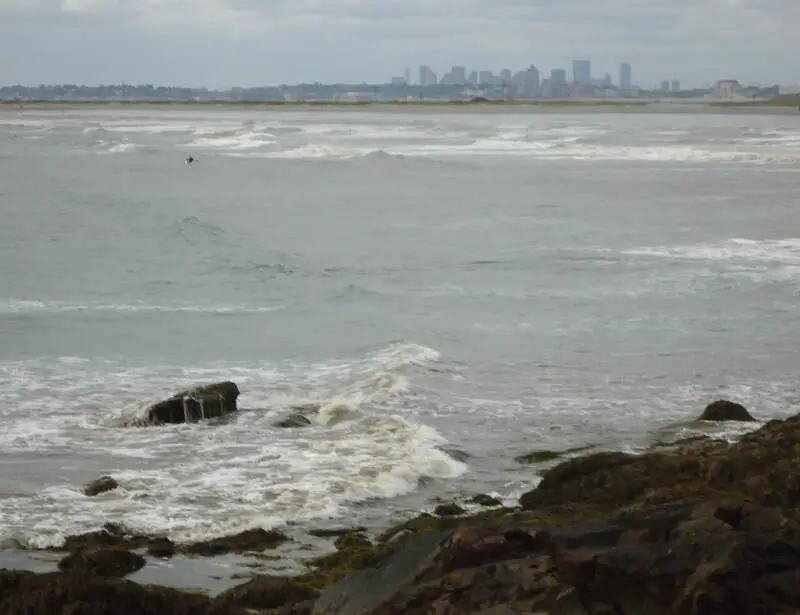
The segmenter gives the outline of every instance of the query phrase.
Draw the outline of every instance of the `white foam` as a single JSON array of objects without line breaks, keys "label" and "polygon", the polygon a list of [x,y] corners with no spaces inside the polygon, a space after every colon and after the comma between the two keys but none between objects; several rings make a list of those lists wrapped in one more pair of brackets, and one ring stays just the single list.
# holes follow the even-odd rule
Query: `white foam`
[{"label": "white foam", "polygon": [[58,313],[81,312],[167,312],[205,313],[228,314],[250,314],[265,313],[283,309],[283,306],[213,305],[163,305],[140,303],[83,303],[60,301],[49,301],[14,299],[0,299],[0,314]]},{"label": "white foam", "polygon": [[[402,400],[410,385],[402,370],[438,358],[434,350],[414,344],[395,344],[355,360],[309,365],[296,364],[235,366],[186,368],[157,366],[135,369],[111,362],[63,358],[55,369],[52,359],[0,364],[0,395],[9,402],[0,411],[0,418],[7,427],[0,439],[2,449],[44,453],[55,450],[76,455],[90,442],[94,453],[108,455],[108,471],[120,482],[120,488],[96,498],[84,497],[80,484],[62,483],[53,472],[51,483],[32,495],[0,499],[0,538],[14,537],[34,547],[56,546],[65,536],[93,529],[112,519],[138,530],[164,533],[179,541],[205,539],[258,526],[270,527],[291,521],[348,514],[350,505],[367,499],[392,497],[416,490],[420,476],[455,478],[467,469],[439,449],[447,441],[433,429],[404,416]],[[225,376],[239,383],[243,390],[240,406],[266,409],[240,412],[234,420],[211,426],[205,423],[137,428],[121,427],[132,417],[140,415],[146,403],[173,394],[178,387]],[[290,406],[311,399],[320,400],[322,407],[315,425],[301,429],[278,429],[272,425]]]},{"label": "white foam", "polygon": [[759,263],[771,263],[793,265],[800,265],[800,238],[793,238],[762,240],[758,240],[743,238],[733,238],[714,243],[705,243],[686,245],[645,247],[626,250],[622,253],[631,255],[707,261],[737,261]]}]

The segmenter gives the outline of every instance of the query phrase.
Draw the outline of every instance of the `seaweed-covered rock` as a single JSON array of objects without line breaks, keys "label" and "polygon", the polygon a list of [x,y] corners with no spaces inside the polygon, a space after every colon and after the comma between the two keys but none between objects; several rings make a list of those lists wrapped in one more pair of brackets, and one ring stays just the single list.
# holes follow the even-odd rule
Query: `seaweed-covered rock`
[{"label": "seaweed-covered rock", "polygon": [[276,530],[265,530],[260,528],[245,531],[235,535],[194,543],[186,546],[181,549],[185,553],[193,555],[210,556],[233,552],[240,553],[251,551],[263,551],[269,549],[273,549],[290,540],[288,536]]},{"label": "seaweed-covered rock", "polygon": [[315,587],[319,582],[310,577],[303,577],[289,578],[261,575],[255,577],[243,584],[232,588],[219,595],[217,600],[221,604],[235,605],[249,609],[274,609],[308,601],[316,598],[319,594],[319,590]]},{"label": "seaweed-covered rock", "polygon": [[454,503],[448,503],[439,505],[435,508],[434,513],[439,516],[456,516],[460,515],[465,514],[466,511],[461,507]]},{"label": "seaweed-covered rock", "polygon": [[116,480],[110,476],[103,476],[87,484],[83,491],[86,496],[92,497],[108,491],[114,490],[119,486]]},{"label": "seaweed-covered rock", "polygon": [[752,422],[756,420],[742,404],[726,400],[719,400],[709,404],[705,409],[698,420],[721,422],[722,421],[737,421]]},{"label": "seaweed-covered rock", "polygon": [[59,570],[84,574],[92,574],[110,577],[123,577],[144,567],[146,562],[143,557],[124,549],[114,548],[106,548],[102,549],[80,550],[65,556],[58,564]]},{"label": "seaweed-covered rock", "polygon": [[489,507],[493,507],[502,506],[502,502],[498,499],[493,497],[486,494],[477,494],[468,500],[468,503],[475,504],[480,506]]},{"label": "seaweed-covered rock", "polygon": [[246,615],[246,611],[240,607],[217,602],[206,596],[164,587],[140,585],[130,581],[99,576],[68,573],[52,573],[38,574],[14,571],[0,570],[0,615],[127,615],[159,614],[192,615]]},{"label": "seaweed-covered rock", "polygon": [[198,422],[196,421],[219,417],[237,411],[237,399],[240,393],[238,387],[235,383],[228,381],[196,387],[180,392],[165,400],[152,405],[147,411],[146,415],[149,423],[154,424]]}]

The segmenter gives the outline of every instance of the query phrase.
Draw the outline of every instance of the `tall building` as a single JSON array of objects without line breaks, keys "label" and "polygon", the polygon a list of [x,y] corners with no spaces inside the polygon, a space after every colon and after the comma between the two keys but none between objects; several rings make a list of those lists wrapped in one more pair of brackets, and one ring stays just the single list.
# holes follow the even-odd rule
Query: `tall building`
[{"label": "tall building", "polygon": [[419,68],[419,85],[423,87],[427,86],[436,85],[438,82],[437,78],[434,72],[426,65],[421,65]]},{"label": "tall building", "polygon": [[512,71],[509,69],[502,69],[500,72],[500,77],[502,82],[507,84],[511,82],[512,76]]},{"label": "tall building", "polygon": [[478,83],[481,85],[492,85],[494,82],[493,72],[490,70],[483,70],[479,72],[478,79]]},{"label": "tall building", "polygon": [[573,82],[583,84],[590,84],[592,80],[591,77],[591,62],[588,60],[573,60]]},{"label": "tall building", "polygon": [[680,92],[681,88],[680,85],[680,81],[676,79],[673,79],[671,83],[671,91],[674,92]]},{"label": "tall building", "polygon": [[553,84],[566,84],[567,81],[566,76],[566,70],[562,69],[552,69],[550,79]]},{"label": "tall building", "polygon": [[632,69],[630,63],[621,63],[620,67],[619,82],[619,87],[622,89],[627,90],[632,88]]},{"label": "tall building", "polygon": [[404,73],[405,84],[410,85],[411,81],[411,72],[410,68],[405,68]]}]

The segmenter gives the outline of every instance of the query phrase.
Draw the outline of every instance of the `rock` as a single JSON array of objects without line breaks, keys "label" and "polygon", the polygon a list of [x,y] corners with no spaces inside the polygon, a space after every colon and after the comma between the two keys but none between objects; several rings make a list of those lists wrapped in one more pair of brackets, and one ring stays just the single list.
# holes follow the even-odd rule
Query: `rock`
[{"label": "rock", "polygon": [[312,421],[306,416],[302,414],[292,414],[272,424],[276,427],[283,428],[292,428],[303,427],[312,425]]},{"label": "rock", "polygon": [[366,528],[362,527],[356,527],[352,528],[332,528],[312,529],[308,531],[309,535],[320,538],[327,538],[343,536],[349,534],[366,532]]},{"label": "rock", "polygon": [[212,556],[233,552],[240,553],[251,551],[263,551],[269,549],[273,549],[290,540],[288,536],[276,530],[266,530],[259,528],[245,531],[235,535],[191,544],[182,548],[183,552],[193,555]]},{"label": "rock", "polygon": [[593,449],[596,445],[588,445],[584,446],[576,447],[560,451],[542,450],[533,452],[515,457],[515,461],[519,463],[541,463],[558,459],[564,456],[578,453]]},{"label": "rock", "polygon": [[236,402],[240,391],[234,382],[223,382],[197,387],[178,393],[166,400],[156,403],[147,410],[147,419],[149,423],[154,424],[195,422],[201,420],[219,417],[237,411]]},{"label": "rock", "polygon": [[474,504],[486,507],[493,507],[502,506],[502,502],[498,499],[488,495],[484,494],[478,494],[468,500],[468,503]]},{"label": "rock", "polygon": [[314,587],[316,581],[312,578],[306,577],[288,578],[268,576],[256,576],[246,583],[227,590],[218,596],[218,603],[232,605],[252,609],[274,609],[308,601],[317,598],[319,590]]},{"label": "rock", "polygon": [[153,557],[164,559],[169,559],[174,555],[176,548],[172,541],[166,538],[156,538],[151,539],[147,547],[147,553]]},{"label": "rock", "polygon": [[435,508],[434,513],[439,516],[455,516],[465,514],[465,510],[459,506],[453,503],[443,504],[439,505]]},{"label": "rock", "polygon": [[117,524],[107,523],[99,530],[66,538],[63,547],[55,550],[73,552],[85,550],[108,548],[119,548],[134,549],[146,547],[151,539],[145,536],[136,534]]},{"label": "rock", "polygon": [[339,550],[350,549],[357,549],[368,548],[372,546],[372,543],[363,534],[357,533],[349,533],[338,537],[334,542],[334,546]]},{"label": "rock", "polygon": [[721,422],[722,421],[744,421],[753,422],[755,420],[746,408],[742,405],[735,402],[724,400],[718,400],[708,405],[700,416],[698,420]]},{"label": "rock", "polygon": [[[672,505],[618,518],[610,524],[545,530],[499,529],[486,526],[462,527],[452,532],[433,532],[413,542],[370,570],[358,571],[322,590],[312,615],[390,615],[434,613],[548,613],[554,615],[639,615],[687,615],[699,613],[790,613],[800,602],[800,525],[773,510],[744,501],[716,504],[702,501]],[[710,532],[699,528],[721,528]]]},{"label": "rock", "polygon": [[92,497],[105,492],[116,489],[118,485],[117,481],[110,476],[104,476],[89,483],[88,483],[84,489],[84,494],[87,496]]},{"label": "rock", "polygon": [[122,615],[165,614],[200,615],[245,615],[246,611],[239,607],[218,602],[204,595],[164,587],[140,585],[130,581],[105,577],[67,573],[53,573],[37,574],[26,572],[0,570],[0,615]]},{"label": "rock", "polygon": [[470,454],[460,449],[452,447],[440,447],[439,450],[448,455],[452,459],[459,462],[463,463],[467,463],[471,456]]},{"label": "rock", "polygon": [[91,574],[110,577],[123,577],[144,567],[146,562],[144,558],[127,550],[116,548],[102,548],[104,549],[82,550],[69,554],[58,563],[59,570],[83,574]]}]

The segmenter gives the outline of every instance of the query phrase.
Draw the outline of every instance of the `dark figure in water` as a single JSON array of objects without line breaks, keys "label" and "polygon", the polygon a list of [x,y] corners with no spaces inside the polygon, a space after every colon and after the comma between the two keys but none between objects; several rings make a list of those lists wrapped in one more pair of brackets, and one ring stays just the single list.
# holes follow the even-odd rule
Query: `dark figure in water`
[{"label": "dark figure in water", "polygon": [[186,164],[191,164],[196,160],[193,158],[194,157],[190,155],[189,157],[185,159]]}]

